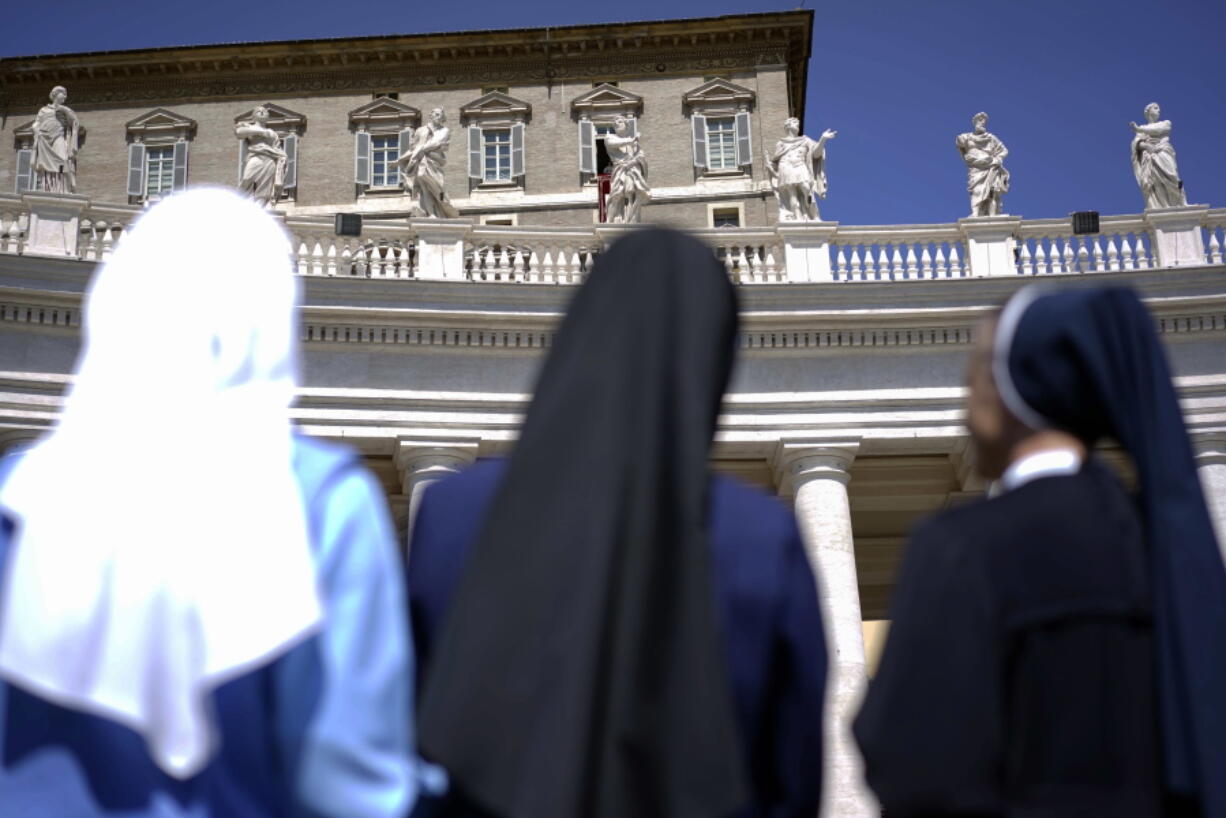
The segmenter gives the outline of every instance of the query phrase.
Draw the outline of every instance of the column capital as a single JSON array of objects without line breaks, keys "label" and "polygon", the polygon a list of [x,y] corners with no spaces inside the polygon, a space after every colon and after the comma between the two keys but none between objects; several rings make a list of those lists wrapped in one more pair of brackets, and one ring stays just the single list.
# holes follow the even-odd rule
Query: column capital
[{"label": "column capital", "polygon": [[814,479],[829,479],[845,484],[850,481],[850,469],[859,450],[860,441],[856,439],[834,440],[780,440],[771,459],[780,493],[791,494],[800,485]]},{"label": "column capital", "polygon": [[1191,437],[1197,466],[1218,465],[1226,465],[1226,430],[1216,430],[1211,432],[1193,433]]},{"label": "column capital", "polygon": [[396,445],[394,459],[397,469],[406,475],[433,468],[459,468],[470,464],[476,459],[479,448],[478,442],[468,439],[458,440],[399,439]]}]

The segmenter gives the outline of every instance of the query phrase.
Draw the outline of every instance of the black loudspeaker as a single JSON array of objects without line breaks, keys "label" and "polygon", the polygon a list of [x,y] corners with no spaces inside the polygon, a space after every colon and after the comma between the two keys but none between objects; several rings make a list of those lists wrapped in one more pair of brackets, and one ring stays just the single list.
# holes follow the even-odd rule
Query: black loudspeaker
[{"label": "black loudspeaker", "polygon": [[1084,211],[1071,213],[1072,227],[1074,235],[1088,234],[1096,234],[1100,232],[1100,228],[1099,213],[1095,211]]},{"label": "black loudspeaker", "polygon": [[335,231],[338,236],[360,236],[362,231],[362,218],[361,214],[341,213],[335,214]]}]

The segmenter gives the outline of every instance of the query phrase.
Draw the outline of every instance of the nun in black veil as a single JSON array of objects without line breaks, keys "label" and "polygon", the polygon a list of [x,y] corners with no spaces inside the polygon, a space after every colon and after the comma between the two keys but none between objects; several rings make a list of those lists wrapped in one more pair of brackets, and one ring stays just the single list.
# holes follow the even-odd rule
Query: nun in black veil
[{"label": "nun in black veil", "polygon": [[[1121,287],[1049,292],[1030,287],[1016,294],[983,329],[968,369],[968,423],[983,474],[1002,489],[991,499],[938,515],[915,530],[893,601],[891,634],[853,730],[866,760],[866,775],[888,815],[1161,816],[1226,817],[1226,579],[1171,376],[1150,316],[1133,291]],[[1104,436],[1115,439],[1132,458],[1139,482],[1137,502],[1087,450]]]},{"label": "nun in black veil", "polygon": [[815,582],[791,513],[771,496],[708,472],[709,448],[734,356],[737,317],[736,294],[711,250],[696,239],[669,231],[643,228],[619,240],[601,258],[571,303],[543,369],[511,460],[486,460],[427,489],[414,524],[409,563],[411,614],[424,690],[419,701],[421,751],[448,771],[450,792],[442,814],[535,818],[812,818],[821,790],[821,712],[826,660]]}]

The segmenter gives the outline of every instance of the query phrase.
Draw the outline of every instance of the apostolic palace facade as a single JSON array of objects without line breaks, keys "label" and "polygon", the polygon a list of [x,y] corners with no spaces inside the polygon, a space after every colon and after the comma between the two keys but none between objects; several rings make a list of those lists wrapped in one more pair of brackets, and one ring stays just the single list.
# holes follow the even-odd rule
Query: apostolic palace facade
[{"label": "apostolic palace facade", "polygon": [[[403,531],[424,486],[476,459],[508,452],[530,395],[534,373],[568,299],[600,251],[636,221],[682,226],[712,244],[739,289],[743,312],[739,362],[719,426],[712,465],[773,491],[795,507],[821,582],[834,663],[827,815],[875,816],[845,730],[881,635],[901,546],[916,517],[983,493],[970,462],[961,409],[963,369],[973,323],[1020,287],[1041,277],[1056,286],[1122,282],[1142,291],[1168,344],[1216,521],[1226,532],[1226,208],[1178,204],[1101,218],[1075,233],[1072,221],[983,214],[947,224],[851,226],[781,213],[779,145],[803,144],[821,181],[820,140],[781,142],[789,116],[803,123],[813,12],[795,11],[661,22],[102,52],[0,60],[0,300],[0,451],[33,438],[53,423],[78,350],[82,294],[92,273],[147,203],[188,184],[253,186],[251,156],[272,156],[266,197],[293,237],[304,293],[305,376],[295,415],[308,432],[356,446],[382,480]],[[66,89],[77,151],[71,193],[40,185],[40,110],[58,85]],[[427,175],[408,152],[432,137],[445,141]],[[167,452],[167,474],[191,466],[192,431],[184,429],[182,452]],[[432,212],[418,186],[434,178],[446,213]],[[362,215],[360,235],[339,235],[337,213]],[[200,242],[223,240],[201,224]]]}]

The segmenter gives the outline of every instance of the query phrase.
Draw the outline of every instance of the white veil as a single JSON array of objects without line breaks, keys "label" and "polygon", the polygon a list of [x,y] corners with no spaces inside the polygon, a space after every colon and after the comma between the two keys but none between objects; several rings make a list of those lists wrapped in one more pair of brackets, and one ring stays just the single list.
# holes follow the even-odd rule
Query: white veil
[{"label": "white veil", "polygon": [[169,774],[185,779],[208,762],[216,740],[208,708],[208,693],[221,682],[268,661],[314,630],[321,616],[302,500],[292,469],[289,412],[297,380],[297,282],[291,270],[289,240],[271,215],[230,190],[200,188],[169,197],[142,216],[92,282],[86,301],[83,348],[58,427],[19,462],[0,492],[0,506],[18,522],[0,597],[0,675],[11,683],[58,704],[113,719],[143,734],[154,761]]}]

